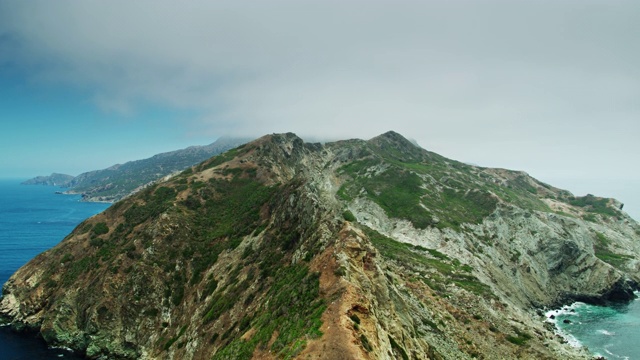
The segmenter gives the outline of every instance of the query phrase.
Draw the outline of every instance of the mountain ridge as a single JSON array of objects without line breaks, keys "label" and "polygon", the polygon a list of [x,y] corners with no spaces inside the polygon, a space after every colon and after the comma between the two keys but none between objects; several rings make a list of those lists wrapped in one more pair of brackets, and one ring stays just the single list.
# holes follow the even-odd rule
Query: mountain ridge
[{"label": "mountain ridge", "polygon": [[51,185],[68,188],[64,193],[71,194],[81,194],[84,201],[114,202],[133,193],[139,191],[153,182],[183,170],[187,167],[198,163],[213,156],[249,141],[249,139],[223,137],[208,145],[200,146],[192,146],[182,149],[157,154],[145,159],[129,161],[123,164],[115,164],[104,169],[91,171],[74,176],[55,173],[49,176],[39,176],[22,183],[26,185]]},{"label": "mountain ridge", "polygon": [[55,172],[48,176],[38,176],[34,178],[22,182],[23,185],[42,185],[51,186],[66,187],[74,177],[72,175],[56,173]]},{"label": "mountain ridge", "polygon": [[521,172],[470,166],[418,148],[398,134],[390,132],[366,141],[355,139],[322,144],[305,142],[293,133],[268,135],[205,161],[117,203],[103,213],[86,220],[56,247],[43,253],[19,270],[4,286],[0,311],[15,327],[38,330],[49,344],[74,348],[90,357],[203,359],[248,358],[461,359],[479,358],[588,359],[586,351],[563,345],[539,311],[576,298],[593,302],[631,299],[639,277],[640,226],[609,199],[578,197],[540,182]]}]

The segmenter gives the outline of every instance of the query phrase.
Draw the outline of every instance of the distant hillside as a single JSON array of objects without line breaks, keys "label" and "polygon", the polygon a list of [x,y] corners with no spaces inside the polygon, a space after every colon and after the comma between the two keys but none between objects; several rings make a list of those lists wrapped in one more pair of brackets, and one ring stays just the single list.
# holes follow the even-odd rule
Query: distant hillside
[{"label": "distant hillside", "polygon": [[22,184],[27,185],[39,185],[54,186],[67,187],[74,178],[74,176],[70,175],[55,173],[53,173],[49,176],[38,176],[32,179],[22,182]]},{"label": "distant hillside", "polygon": [[48,177],[37,177],[27,181],[22,184],[39,184],[60,186],[70,188],[66,193],[73,194],[82,194],[86,201],[96,201],[113,202],[136,192],[151,183],[166,176],[183,170],[188,167],[201,162],[213,156],[245,143],[250,139],[232,138],[221,138],[211,144],[204,146],[193,146],[179,150],[158,154],[146,159],[132,161],[122,164],[117,164],[105,169],[87,172],[74,177],[67,175],[53,174]]}]

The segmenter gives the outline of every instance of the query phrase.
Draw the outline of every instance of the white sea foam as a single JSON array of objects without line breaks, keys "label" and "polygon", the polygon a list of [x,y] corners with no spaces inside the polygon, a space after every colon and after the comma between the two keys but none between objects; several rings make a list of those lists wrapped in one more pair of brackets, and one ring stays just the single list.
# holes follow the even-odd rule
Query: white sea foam
[{"label": "white sea foam", "polygon": [[611,357],[618,359],[629,360],[629,357],[625,356],[620,356],[610,351],[605,347],[604,349],[607,354]]},{"label": "white sea foam", "polygon": [[579,348],[583,346],[583,344],[576,338],[572,335],[565,332],[559,329],[555,332],[559,335],[564,339],[566,340],[569,345],[575,348]]},{"label": "white sea foam", "polygon": [[49,346],[48,348],[53,350],[55,349],[64,350],[72,353],[73,351],[74,350],[68,347],[60,346]]},{"label": "white sea foam", "polygon": [[602,329],[598,330],[597,329],[597,333],[598,333],[609,336],[614,336],[615,334],[615,332],[610,332],[606,330]]},{"label": "white sea foam", "polygon": [[[557,324],[557,316],[580,316],[576,310],[587,305],[581,302],[576,302],[568,306],[565,306],[560,309],[556,309],[545,312],[546,321],[552,323]],[[551,318],[552,314],[554,317],[553,319]]]},{"label": "white sea foam", "polygon": [[[571,346],[575,348],[583,347],[583,344],[579,340],[572,335],[562,330],[558,325],[558,316],[579,316],[578,309],[587,305],[581,302],[576,302],[568,306],[564,306],[560,309],[556,309],[545,312],[546,321],[555,325],[555,333],[560,336]],[[553,314],[554,318],[550,318]]]}]

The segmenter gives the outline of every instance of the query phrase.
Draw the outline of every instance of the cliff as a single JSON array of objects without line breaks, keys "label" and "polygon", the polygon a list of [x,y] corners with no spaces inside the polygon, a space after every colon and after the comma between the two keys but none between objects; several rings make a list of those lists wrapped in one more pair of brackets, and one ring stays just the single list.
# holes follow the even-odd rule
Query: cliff
[{"label": "cliff", "polygon": [[540,309],[576,299],[598,302],[631,299],[639,277],[640,226],[619,209],[616,201],[593,196],[581,198],[538,181],[522,172],[465,165],[419,148],[392,131],[368,141],[350,140],[324,144],[307,144],[293,134],[272,134],[210,159],[122,201],[81,224],[56,247],[36,257],[11,277],[4,287],[0,311],[17,328],[39,331],[49,344],[74,348],[89,358],[156,359],[275,359],[279,358],[374,359],[587,359],[588,353],[568,347],[545,325]]}]

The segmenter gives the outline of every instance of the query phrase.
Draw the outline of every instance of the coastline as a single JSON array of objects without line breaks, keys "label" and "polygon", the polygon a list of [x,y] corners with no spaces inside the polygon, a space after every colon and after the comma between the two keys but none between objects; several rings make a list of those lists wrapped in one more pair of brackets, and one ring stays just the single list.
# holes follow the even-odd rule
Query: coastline
[{"label": "coastline", "polygon": [[[623,301],[611,301],[591,303],[580,301],[575,301],[570,304],[561,306],[555,309],[547,310],[544,314],[544,322],[552,326],[555,334],[564,340],[567,344],[576,349],[581,349],[586,351],[595,359],[607,359],[607,356],[613,356],[614,358],[631,359],[624,355],[620,356],[610,351],[605,347],[604,352],[592,349],[589,345],[584,342],[590,339],[580,339],[566,329],[561,326],[561,322],[565,324],[582,324],[586,316],[593,311],[588,309],[599,308],[610,310],[612,313],[620,311],[615,307],[623,305],[629,306],[636,302],[640,301],[640,289],[633,292],[634,298]],[[594,333],[610,337],[618,335],[605,329],[600,329],[601,326],[593,327]]]},{"label": "coastline", "polygon": [[21,359],[29,358],[30,359],[41,359],[45,360],[54,359],[58,359],[79,360],[84,359],[83,355],[65,347],[49,346],[38,332],[28,331],[17,331],[8,324],[0,325],[0,334],[2,334],[2,343],[4,354],[10,358]]},{"label": "coastline", "polygon": [[[81,204],[81,197],[76,194],[62,194],[67,188],[52,185],[36,186],[23,186],[21,178],[2,179],[2,186],[0,196],[3,200],[0,211],[4,220],[0,237],[0,286],[6,285],[13,274],[39,254],[55,246],[80,223],[89,217],[104,210],[107,206],[95,204]],[[9,316],[0,316],[0,359],[36,359],[49,360],[58,359],[79,360],[83,358],[79,353],[70,352],[66,349],[49,346],[40,335],[39,330],[22,327]],[[7,297],[0,292],[0,299]]]},{"label": "coastline", "polygon": [[558,317],[563,315],[568,316],[576,316],[576,308],[581,306],[586,305],[586,303],[580,302],[575,302],[570,305],[566,305],[559,309],[549,310],[544,314],[545,318],[545,323],[552,324],[554,329],[554,333],[562,338],[571,346],[575,348],[584,348],[588,350],[588,348],[572,335],[568,333],[562,329],[558,326]]}]

